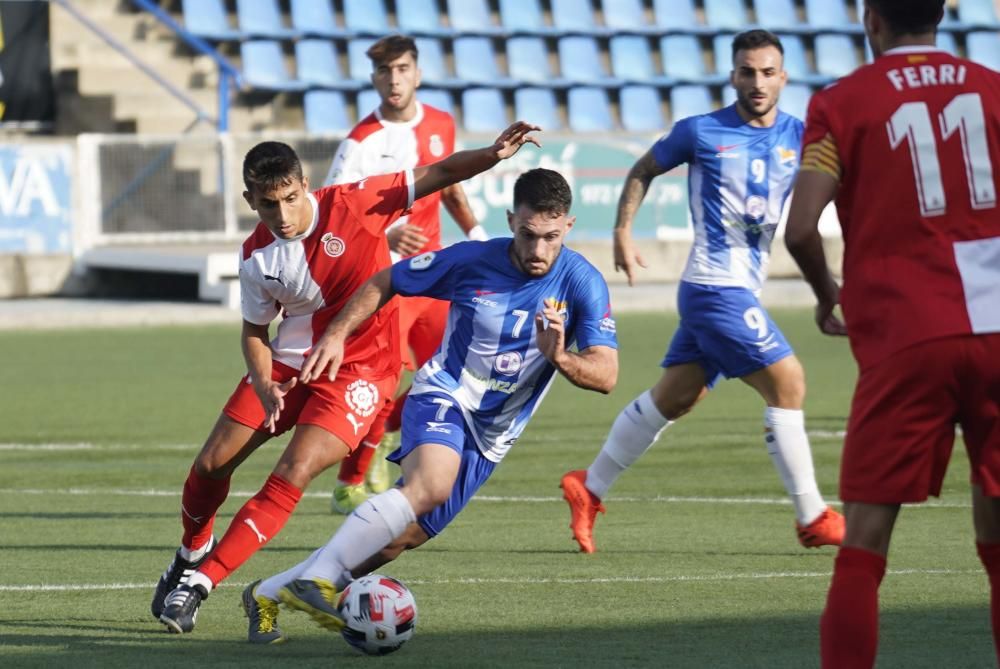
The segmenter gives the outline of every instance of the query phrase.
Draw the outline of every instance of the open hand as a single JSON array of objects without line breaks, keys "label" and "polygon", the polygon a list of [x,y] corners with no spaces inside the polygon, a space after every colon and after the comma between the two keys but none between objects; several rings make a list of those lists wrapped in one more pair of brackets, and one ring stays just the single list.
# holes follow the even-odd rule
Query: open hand
[{"label": "open hand", "polygon": [[509,158],[518,152],[521,146],[529,142],[537,146],[541,146],[534,136],[529,135],[530,132],[541,131],[540,127],[523,121],[517,121],[501,133],[496,140],[492,148],[498,158],[502,160]]},{"label": "open hand", "polygon": [[272,434],[275,432],[280,415],[284,408],[284,398],[297,384],[297,378],[294,377],[280,384],[270,381],[266,387],[256,391],[261,402],[265,412],[265,426]]},{"label": "open hand", "polygon": [[319,378],[323,374],[324,370],[328,370],[329,381],[334,381],[343,359],[344,351],[344,341],[338,337],[332,337],[324,335],[319,340],[307,356],[302,367],[298,378],[304,383],[308,383]]}]

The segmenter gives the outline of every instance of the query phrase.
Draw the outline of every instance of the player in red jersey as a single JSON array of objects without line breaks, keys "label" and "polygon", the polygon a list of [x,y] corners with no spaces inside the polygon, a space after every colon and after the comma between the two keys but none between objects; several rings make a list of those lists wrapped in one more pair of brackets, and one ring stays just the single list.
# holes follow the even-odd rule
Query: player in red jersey
[{"label": "player in red jersey", "polygon": [[[997,170],[1000,166],[1000,74],[934,48],[936,28],[942,17],[944,0],[866,0],[864,24],[876,61],[813,96],[808,113],[802,163],[791,206],[785,241],[818,298],[816,319],[823,333],[848,335],[859,369],[843,455],[840,489],[846,512],[846,535],[836,561],[820,632],[823,667],[872,667],[878,639],[878,596],[893,526],[902,503],[919,503],[939,493],[959,423],[970,460],[975,533],[979,555],[991,580],[994,641],[1000,649],[1000,387],[1000,211],[997,206]],[[827,266],[817,226],[821,210],[835,199],[844,239],[843,287],[840,291]],[[842,304],[844,322],[833,315],[836,304]]]},{"label": "player in red jersey", "polygon": [[[410,37],[391,35],[376,41],[366,52],[373,65],[372,82],[380,98],[380,105],[357,124],[340,144],[331,165],[326,185],[350,183],[371,175],[390,173],[433,163],[454,153],[455,122],[449,113],[417,101],[416,91],[420,83],[417,46]],[[332,511],[348,514],[367,498],[367,492],[381,493],[391,485],[386,455],[394,449],[399,423],[398,416],[405,398],[405,392],[397,403],[390,402],[377,417],[358,449],[342,461],[331,504]],[[386,233],[393,260],[441,249],[440,208],[442,204],[469,239],[484,240],[488,237],[470,209],[461,184],[454,184],[415,203],[411,211],[390,226]],[[423,365],[438,348],[445,330],[449,304],[444,301],[421,297],[399,298],[400,333],[403,359],[415,369]],[[390,434],[386,434],[386,420],[391,413],[396,418]]]},{"label": "player in red jersey", "polygon": [[[260,143],[247,154],[243,169],[247,203],[261,216],[261,222],[243,245],[240,279],[243,317],[242,348],[250,374],[240,381],[190,470],[182,495],[183,544],[157,585],[151,610],[171,632],[192,632],[200,604],[212,589],[282,529],[311,479],[355,449],[399,380],[398,323],[392,305],[386,318],[370,318],[347,343],[348,370],[334,380],[302,379],[300,370],[322,332],[355,290],[371,276],[390,265],[384,231],[420,198],[487,169],[513,155],[526,142],[538,143],[528,133],[538,128],[519,121],[505,130],[491,147],[457,153],[434,165],[363,179],[353,184],[323,188],[310,195],[297,155],[286,145],[275,142]],[[239,510],[216,546],[211,534],[215,514],[228,494],[230,476],[237,466],[265,441],[293,427],[295,432],[262,489]],[[282,312],[275,339],[268,341],[268,325]]]}]

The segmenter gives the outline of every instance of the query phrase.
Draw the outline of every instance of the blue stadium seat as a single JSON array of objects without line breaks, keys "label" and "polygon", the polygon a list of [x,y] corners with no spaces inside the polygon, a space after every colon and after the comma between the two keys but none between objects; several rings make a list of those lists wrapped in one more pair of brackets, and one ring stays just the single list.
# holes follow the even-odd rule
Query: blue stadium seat
[{"label": "blue stadium seat", "polygon": [[710,92],[706,86],[698,85],[680,85],[672,88],[670,92],[670,105],[673,122],[692,116],[709,113],[713,110]]},{"label": "blue stadium seat", "polygon": [[653,0],[654,15],[656,26],[662,30],[692,32],[704,32],[711,30],[698,22],[694,4],[694,0]]},{"label": "blue stadium seat", "polygon": [[726,29],[739,31],[744,29],[748,23],[745,7],[742,0],[704,0],[704,7],[707,24],[716,29]]},{"label": "blue stadium seat", "polygon": [[370,85],[370,79],[372,72],[372,65],[370,60],[366,54],[367,50],[373,45],[376,39],[368,38],[359,38],[350,40],[347,45],[348,63],[348,74],[351,79],[361,82],[365,85]]},{"label": "blue stadium seat", "polygon": [[589,34],[597,34],[605,31],[597,26],[593,13],[590,0],[551,0],[551,8],[553,24],[559,30],[564,33]]},{"label": "blue stadium seat", "polygon": [[418,99],[421,103],[429,105],[449,114],[454,114],[454,103],[451,94],[447,91],[439,89],[432,89],[419,88],[417,94]]},{"label": "blue stadium seat", "polygon": [[299,35],[298,31],[293,30],[284,26],[281,16],[281,12],[276,0],[236,0],[237,20],[241,32],[246,36],[280,40],[290,39]]},{"label": "blue stadium seat", "polygon": [[337,88],[356,89],[361,86],[361,82],[344,78],[341,72],[336,48],[333,41],[321,39],[303,39],[295,43],[296,69],[298,80],[312,86],[328,88]]},{"label": "blue stadium seat", "polygon": [[381,103],[378,93],[372,88],[368,88],[360,91],[356,99],[357,115],[359,121],[375,110]]},{"label": "blue stadium seat", "polygon": [[310,133],[343,133],[350,130],[352,126],[349,120],[343,92],[327,90],[310,90],[303,95],[303,107],[305,126],[306,131]]},{"label": "blue stadium seat", "polygon": [[592,37],[580,36],[571,36],[558,39],[558,50],[562,76],[574,83],[591,85],[616,86],[621,85],[621,81],[611,78],[606,72],[602,64],[596,39]]},{"label": "blue stadium seat", "polygon": [[774,32],[781,31],[797,31],[804,27],[799,20],[796,11],[793,0],[754,0],[753,4],[758,24]]},{"label": "blue stadium seat", "polygon": [[[344,37],[348,32],[337,26],[332,6],[329,0],[291,0],[290,10],[292,25],[296,32],[305,35],[324,37],[329,38]],[[376,0],[370,0],[374,5],[378,5]]]},{"label": "blue stadium seat", "polygon": [[622,125],[625,130],[632,132],[650,132],[661,131],[665,125],[661,110],[661,104],[659,92],[656,88],[649,86],[625,86],[620,89],[620,110]]},{"label": "blue stadium seat", "polygon": [[805,5],[807,21],[811,28],[818,30],[829,30],[856,33],[862,31],[861,25],[850,21],[844,0],[805,0]]},{"label": "blue stadium seat", "polygon": [[797,84],[791,83],[786,85],[781,94],[778,105],[780,110],[804,121],[808,107],[808,103],[812,93],[810,87],[804,84]]},{"label": "blue stadium seat", "polygon": [[453,42],[454,58],[456,76],[460,79],[474,84],[504,87],[513,87],[517,84],[512,79],[501,76],[497,68],[496,59],[490,39],[482,36],[457,37]]},{"label": "blue stadium seat", "polygon": [[450,35],[452,31],[440,25],[440,14],[436,0],[395,0],[396,16],[399,32],[409,35],[443,36]]},{"label": "blue stadium seat", "polygon": [[660,85],[667,85],[671,82],[670,78],[657,75],[654,71],[653,58],[648,41],[645,37],[638,35],[618,35],[611,38],[609,44],[610,57],[613,76],[627,82]]},{"label": "blue stadium seat", "polygon": [[185,29],[196,36],[213,41],[220,41],[235,40],[240,38],[240,33],[229,24],[228,16],[222,0],[182,0],[182,13]]},{"label": "blue stadium seat", "polygon": [[1000,71],[1000,34],[993,32],[971,32],[966,35],[966,42],[968,58],[993,70]]},{"label": "blue stadium seat", "polygon": [[290,77],[286,68],[281,46],[278,42],[270,40],[250,40],[241,44],[241,51],[243,78],[247,85],[253,88],[272,91],[300,91],[308,87],[303,83]]},{"label": "blue stadium seat", "polygon": [[554,131],[562,129],[562,123],[559,118],[558,111],[558,105],[554,90],[543,88],[522,87],[514,90],[514,105],[516,120],[524,120],[539,126],[545,131]]},{"label": "blue stadium seat", "polygon": [[509,125],[506,115],[503,97],[500,91],[494,88],[469,88],[462,92],[463,126],[466,131],[473,132],[485,132],[497,134]]},{"label": "blue stadium seat", "polygon": [[490,10],[486,0],[448,0],[447,4],[449,20],[453,30],[461,34],[496,35],[502,32],[500,28],[492,23]]},{"label": "blue stadium seat", "polygon": [[733,68],[733,63],[732,44],[734,35],[730,34],[718,34],[713,39],[713,56],[715,64],[715,70],[717,75],[726,77],[727,81]]},{"label": "blue stadium seat", "polygon": [[736,91],[732,86],[727,85],[722,87],[722,103],[723,107],[727,107],[735,103],[737,98]]},{"label": "blue stadium seat", "polygon": [[390,32],[386,10],[383,0],[344,0],[344,18],[347,29],[358,35],[371,36],[380,36]]},{"label": "blue stadium seat", "polygon": [[936,36],[936,47],[954,56],[958,56],[959,54],[957,44],[954,33],[942,30],[939,30]]},{"label": "blue stadium seat", "polygon": [[998,22],[993,2],[993,0],[962,0],[958,4],[958,21],[967,27],[995,29],[1000,28],[1000,22]]},{"label": "blue stadium seat", "polygon": [[540,0],[499,0],[499,10],[501,22],[504,29],[510,33],[517,34],[542,35],[551,35],[559,32],[556,28],[545,24]]},{"label": "blue stadium seat", "polygon": [[817,71],[820,74],[835,78],[839,78],[851,73],[859,66],[852,38],[847,35],[829,34],[817,35],[815,42],[815,51]]},{"label": "blue stadium seat", "polygon": [[543,39],[537,36],[519,36],[506,39],[507,63],[510,77],[516,81],[526,82],[534,85],[546,87],[564,87],[568,85],[567,81],[561,77],[557,78],[550,69],[547,49]]},{"label": "blue stadium seat", "polygon": [[614,129],[609,100],[607,91],[603,88],[591,87],[573,87],[568,92],[567,110],[570,130],[581,132],[604,132]]},{"label": "blue stadium seat", "polygon": [[808,64],[805,48],[801,38],[797,35],[780,35],[784,51],[784,67],[788,74],[790,81],[818,85],[830,82],[830,77],[817,74],[811,70]]},{"label": "blue stadium seat", "polygon": [[701,47],[697,37],[690,35],[668,35],[660,39],[661,58],[665,75],[675,80],[687,82],[700,82],[708,77],[704,64]]},{"label": "blue stadium seat", "polygon": [[467,85],[467,83],[450,75],[447,69],[444,51],[441,40],[428,37],[419,37],[414,39],[418,50],[418,62],[422,75],[421,80],[426,84],[433,87],[459,88]]},{"label": "blue stadium seat", "polygon": [[654,27],[648,25],[645,19],[642,0],[602,0],[601,4],[605,25],[616,33],[649,33],[655,31]]}]

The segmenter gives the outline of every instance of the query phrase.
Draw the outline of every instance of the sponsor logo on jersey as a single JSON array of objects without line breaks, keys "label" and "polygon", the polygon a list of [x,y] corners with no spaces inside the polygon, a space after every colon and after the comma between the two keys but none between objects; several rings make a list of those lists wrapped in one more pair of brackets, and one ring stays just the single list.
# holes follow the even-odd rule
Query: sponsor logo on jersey
[{"label": "sponsor logo on jersey", "polygon": [[523,363],[523,359],[520,353],[516,351],[509,351],[498,354],[494,361],[494,369],[501,374],[508,376],[516,375],[520,370]]},{"label": "sponsor logo on jersey", "polygon": [[476,291],[477,295],[472,298],[472,302],[478,304],[489,307],[495,307],[499,306],[497,302],[481,296],[480,291]]},{"label": "sponsor logo on jersey", "polygon": [[341,256],[344,252],[346,248],[345,242],[340,238],[335,236],[331,233],[327,231],[321,238],[324,250],[327,255],[334,258]]},{"label": "sponsor logo on jersey", "polygon": [[753,195],[747,198],[745,205],[747,215],[755,219],[759,219],[763,217],[766,211],[767,205],[766,199],[758,195]]},{"label": "sponsor logo on jersey", "polygon": [[740,144],[734,144],[732,145],[718,145],[715,147],[717,151],[716,156],[718,158],[734,159],[739,158],[741,154],[737,151],[733,151],[743,146]]},{"label": "sponsor logo on jersey", "polygon": [[789,164],[794,164],[797,160],[797,149],[786,149],[780,145],[776,149],[778,153],[780,164],[784,165]]},{"label": "sponsor logo on jersey", "polygon": [[607,317],[602,318],[599,325],[599,330],[606,333],[615,334],[616,332],[616,322],[613,318],[605,316]]},{"label": "sponsor logo on jersey", "polygon": [[468,379],[485,390],[500,392],[506,394],[512,394],[517,391],[518,386],[517,382],[503,380],[491,378],[485,378],[466,368],[462,368],[461,377]]},{"label": "sponsor logo on jersey", "polygon": [[344,396],[345,400],[352,411],[363,417],[367,417],[374,412],[375,406],[379,399],[379,395],[377,387],[371,383],[362,379],[358,379],[347,386]]},{"label": "sponsor logo on jersey", "polygon": [[409,263],[410,269],[416,271],[423,270],[430,266],[435,257],[435,252],[428,252],[411,258]]},{"label": "sponsor logo on jersey", "polygon": [[429,139],[429,152],[435,157],[440,157],[444,154],[445,148],[441,137],[437,134],[432,134]]},{"label": "sponsor logo on jersey", "polygon": [[433,432],[447,434],[452,434],[451,430],[444,426],[450,425],[451,424],[441,422],[427,421],[426,426],[427,424],[426,432]]}]

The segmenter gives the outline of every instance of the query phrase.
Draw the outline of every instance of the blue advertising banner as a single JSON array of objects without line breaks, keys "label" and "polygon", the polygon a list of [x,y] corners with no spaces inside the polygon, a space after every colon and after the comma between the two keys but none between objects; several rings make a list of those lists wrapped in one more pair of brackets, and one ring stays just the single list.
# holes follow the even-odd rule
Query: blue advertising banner
[{"label": "blue advertising banner", "polygon": [[[574,239],[611,239],[618,201],[627,173],[635,162],[649,149],[655,138],[617,138],[613,140],[587,139],[580,140],[556,136],[542,136],[542,149],[531,146],[524,148],[513,158],[501,163],[491,170],[462,184],[474,214],[491,236],[509,235],[506,212],[512,205],[514,183],[520,174],[535,167],[544,167],[558,171],[566,178],[573,191],[572,213],[578,218],[573,231]],[[686,169],[679,168],[661,176],[653,181],[635,220],[633,230],[636,237],[657,238],[690,238]],[[458,227],[444,222],[441,232],[446,240],[455,241],[461,236]],[[446,213],[441,213],[444,219],[449,220]]]},{"label": "blue advertising banner", "polygon": [[72,199],[71,192],[73,150],[70,144],[15,144],[0,147],[0,253],[54,254],[71,252]]}]

